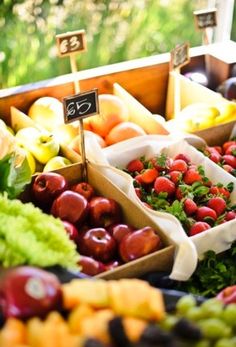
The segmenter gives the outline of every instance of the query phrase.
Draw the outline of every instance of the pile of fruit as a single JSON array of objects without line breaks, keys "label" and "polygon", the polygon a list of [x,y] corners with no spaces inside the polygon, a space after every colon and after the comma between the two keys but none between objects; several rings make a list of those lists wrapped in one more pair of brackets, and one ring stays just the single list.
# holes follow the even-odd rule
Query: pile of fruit
[{"label": "pile of fruit", "polygon": [[186,132],[194,132],[219,125],[224,123],[229,122],[236,120],[236,103],[224,100],[223,100],[213,104],[209,103],[193,103],[187,106],[180,111],[174,120],[167,122],[168,128],[170,130],[175,130],[176,127]]},{"label": "pile of fruit", "polygon": [[152,347],[156,346],[177,347],[187,346],[198,347],[204,346],[211,347],[234,347],[236,342],[235,338],[236,328],[236,304],[228,304],[226,307],[221,299],[211,298],[198,306],[194,297],[189,295],[178,300],[175,310],[168,313],[165,312],[165,306],[161,292],[157,289],[152,287],[146,282],[136,279],[124,279],[117,281],[91,280],[87,279],[73,280],[69,283],[61,285],[55,276],[42,270],[34,268],[23,267],[10,270],[1,277],[1,296],[0,305],[3,321],[2,329],[0,331],[0,345],[6,347],[100,347]]},{"label": "pile of fruit", "polygon": [[33,203],[46,212],[51,214],[55,217],[61,219],[67,232],[76,245],[80,254],[81,254],[79,263],[82,267],[82,271],[89,275],[94,275],[139,258],[156,251],[162,247],[162,243],[158,234],[153,228],[148,226],[138,229],[128,224],[124,224],[122,213],[122,207],[113,199],[98,195],[90,184],[85,182],[76,183],[71,185],[63,176],[57,173],[46,172],[38,175],[35,179],[30,189]]},{"label": "pile of fruit", "polygon": [[[61,146],[66,146],[68,152],[68,149],[80,154],[80,144],[79,125],[78,121],[68,124],[64,124],[63,104],[55,98],[51,97],[41,97],[34,102],[30,107],[27,115],[15,108],[11,107],[11,130],[8,126],[9,131],[15,132],[15,136],[18,146],[24,150],[32,172],[51,171],[72,164],[66,157],[63,150],[61,150]],[[109,94],[102,94],[98,96],[99,104],[99,115],[86,118],[83,122],[85,130],[93,132],[93,133],[101,147],[104,147],[129,138],[146,134],[143,128],[129,119],[129,111],[125,103],[117,96]],[[4,128],[7,125],[2,121]]]},{"label": "pile of fruit", "polygon": [[211,160],[217,164],[221,167],[226,171],[236,177],[236,141],[233,139],[226,142],[221,146],[209,146],[205,147],[202,151],[204,155],[205,155]]},{"label": "pile of fruit", "polygon": [[192,164],[190,159],[186,154],[180,153],[173,159],[164,154],[158,155],[149,159],[143,157],[130,161],[125,170],[128,173],[134,178],[134,185],[136,194],[145,205],[155,210],[171,213],[180,220],[186,232],[189,236],[193,236],[208,229],[236,218],[235,207],[231,204],[230,195],[233,189],[233,184],[232,182],[225,186],[219,182],[218,184],[213,184],[205,174],[203,167]]}]

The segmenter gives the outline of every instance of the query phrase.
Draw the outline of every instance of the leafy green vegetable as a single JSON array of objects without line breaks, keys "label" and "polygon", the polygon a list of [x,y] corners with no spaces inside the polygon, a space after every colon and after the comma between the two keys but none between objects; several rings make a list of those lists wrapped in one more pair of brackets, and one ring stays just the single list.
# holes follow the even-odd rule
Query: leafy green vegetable
[{"label": "leafy green vegetable", "polygon": [[9,154],[0,160],[0,192],[6,192],[11,200],[12,199],[18,196],[25,188],[26,184],[30,183],[31,179],[31,171],[26,158],[20,165],[17,165],[17,156],[14,154]]},{"label": "leafy green vegetable", "polygon": [[78,258],[75,244],[69,238],[64,229],[62,222],[58,219],[43,213],[40,209],[35,207],[30,203],[25,204],[18,200],[9,200],[6,194],[0,195],[0,263],[5,267],[20,265],[25,264],[43,267],[55,265],[60,265],[66,268],[77,268]]},{"label": "leafy green vegetable", "polygon": [[186,282],[183,282],[178,285],[178,289],[186,291],[194,294],[201,295],[208,297],[215,296],[218,292],[224,288],[235,284],[236,276],[236,241],[230,249],[220,254],[215,254],[215,252],[211,251],[206,252],[204,259],[200,261],[196,270],[190,280]]}]

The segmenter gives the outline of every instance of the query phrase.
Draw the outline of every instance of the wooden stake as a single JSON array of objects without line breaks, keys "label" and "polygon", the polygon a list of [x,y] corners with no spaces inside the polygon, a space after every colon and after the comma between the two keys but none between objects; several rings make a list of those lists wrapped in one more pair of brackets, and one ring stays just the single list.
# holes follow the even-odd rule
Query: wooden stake
[{"label": "wooden stake", "polygon": [[[86,183],[88,180],[87,167],[86,158],[85,145],[84,136],[83,119],[79,119],[80,142],[80,150],[82,161],[82,178]],[[78,70],[77,69],[77,65],[75,57],[75,54],[70,54],[70,60],[71,70],[73,74],[74,80],[75,95],[80,93],[80,85],[79,80],[76,75],[77,75]]]}]

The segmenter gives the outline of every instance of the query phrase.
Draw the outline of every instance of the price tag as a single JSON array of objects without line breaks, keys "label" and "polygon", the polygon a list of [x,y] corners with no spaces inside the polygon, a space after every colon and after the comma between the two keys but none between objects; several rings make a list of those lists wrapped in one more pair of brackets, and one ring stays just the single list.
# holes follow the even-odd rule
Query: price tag
[{"label": "price tag", "polygon": [[56,35],[56,39],[59,56],[62,57],[70,55],[74,53],[76,53],[81,52],[86,50],[85,30],[80,30],[78,31],[70,32],[62,34]]},{"label": "price tag", "polygon": [[195,17],[195,24],[197,28],[198,29],[200,30],[211,27],[215,27],[217,24],[217,19],[216,17],[217,9],[215,8],[211,9],[201,10],[195,11],[193,12]]},{"label": "price tag", "polygon": [[98,90],[94,88],[94,90],[77,94],[73,96],[64,98],[63,100],[64,110],[64,117],[65,123],[69,123],[77,120],[81,120],[84,118],[94,115],[99,114],[98,94]]},{"label": "price tag", "polygon": [[180,68],[185,65],[189,63],[190,59],[189,52],[189,43],[184,43],[176,46],[171,52],[171,61],[170,63],[171,69],[175,69]]}]

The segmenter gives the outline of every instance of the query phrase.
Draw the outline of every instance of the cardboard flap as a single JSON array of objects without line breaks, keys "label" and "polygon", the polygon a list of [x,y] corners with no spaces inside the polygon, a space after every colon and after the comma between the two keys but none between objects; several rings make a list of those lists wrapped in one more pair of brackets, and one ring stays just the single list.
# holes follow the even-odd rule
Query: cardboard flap
[{"label": "cardboard flap", "polygon": [[197,83],[192,81],[184,76],[173,71],[172,70],[169,74],[168,87],[166,103],[166,119],[170,119],[174,118],[174,101],[175,103],[174,94],[175,84],[177,83],[179,85],[180,105],[181,110],[188,105],[193,103],[206,102],[207,104],[211,103],[215,103],[220,101],[224,98],[219,94]]}]

